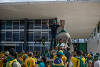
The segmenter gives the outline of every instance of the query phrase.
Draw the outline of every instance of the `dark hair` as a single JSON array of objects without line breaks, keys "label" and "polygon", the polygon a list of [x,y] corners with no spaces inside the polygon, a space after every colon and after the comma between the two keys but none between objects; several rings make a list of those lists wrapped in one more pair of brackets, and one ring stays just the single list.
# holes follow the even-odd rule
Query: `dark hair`
[{"label": "dark hair", "polygon": [[82,54],[83,53],[79,50],[76,51],[76,52],[78,56],[81,56]]},{"label": "dark hair", "polygon": [[46,57],[42,57],[42,59],[46,67],[47,67]]},{"label": "dark hair", "polygon": [[67,51],[71,50],[70,49],[70,47],[67,47]]},{"label": "dark hair", "polygon": [[9,49],[9,51],[10,55],[15,56],[13,57],[17,58],[17,54],[14,48],[13,48]]}]

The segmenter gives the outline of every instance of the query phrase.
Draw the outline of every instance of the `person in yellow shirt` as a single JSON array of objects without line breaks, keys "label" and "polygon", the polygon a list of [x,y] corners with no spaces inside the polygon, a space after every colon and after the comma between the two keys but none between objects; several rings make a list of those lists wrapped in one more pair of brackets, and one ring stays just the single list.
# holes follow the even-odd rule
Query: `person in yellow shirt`
[{"label": "person in yellow shirt", "polygon": [[71,56],[71,62],[73,63],[73,67],[77,67],[77,59],[74,55],[72,58]]},{"label": "person in yellow shirt", "polygon": [[72,53],[71,61],[73,65],[73,67],[77,67],[77,60],[76,56],[77,56],[75,51],[73,52]]},{"label": "person in yellow shirt", "polygon": [[25,61],[25,67],[35,67],[35,59],[32,58],[33,54],[32,52],[29,52],[29,56]]}]

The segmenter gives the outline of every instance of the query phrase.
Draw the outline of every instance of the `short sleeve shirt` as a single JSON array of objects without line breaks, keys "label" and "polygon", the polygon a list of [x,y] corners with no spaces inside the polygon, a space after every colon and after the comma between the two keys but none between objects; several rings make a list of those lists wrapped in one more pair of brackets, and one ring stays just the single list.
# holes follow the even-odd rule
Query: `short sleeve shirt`
[{"label": "short sleeve shirt", "polygon": [[31,57],[30,57],[26,59],[25,62],[25,66],[27,67],[31,67],[35,66],[35,60]]}]

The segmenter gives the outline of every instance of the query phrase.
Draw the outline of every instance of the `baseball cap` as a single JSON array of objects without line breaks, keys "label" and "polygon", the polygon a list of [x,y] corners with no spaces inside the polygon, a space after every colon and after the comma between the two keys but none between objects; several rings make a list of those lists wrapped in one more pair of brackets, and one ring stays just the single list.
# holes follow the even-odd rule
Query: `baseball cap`
[{"label": "baseball cap", "polygon": [[53,23],[56,23],[56,20],[53,20]]}]

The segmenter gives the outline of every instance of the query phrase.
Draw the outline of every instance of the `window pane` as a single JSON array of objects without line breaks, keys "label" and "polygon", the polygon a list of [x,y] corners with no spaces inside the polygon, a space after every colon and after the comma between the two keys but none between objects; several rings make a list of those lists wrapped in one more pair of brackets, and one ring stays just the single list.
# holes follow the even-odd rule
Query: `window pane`
[{"label": "window pane", "polygon": [[1,21],[0,24],[0,29],[5,29],[5,24],[6,22]]},{"label": "window pane", "polygon": [[46,25],[46,21],[48,20],[42,20],[42,29],[48,29],[48,27]]},{"label": "window pane", "polygon": [[32,21],[30,22],[29,23],[28,29],[33,29],[33,22]]},{"label": "window pane", "polygon": [[41,38],[41,32],[34,32],[34,40],[40,40]]},{"label": "window pane", "polygon": [[13,29],[19,29],[19,22],[13,22]]},{"label": "window pane", "polygon": [[6,29],[12,29],[12,20],[11,22],[10,20],[6,22]]},{"label": "window pane", "polygon": [[8,41],[12,41],[12,31],[7,31],[6,34],[6,40]]},{"label": "window pane", "polygon": [[5,41],[5,32],[1,32],[0,35],[0,41]]},{"label": "window pane", "polygon": [[51,30],[49,33],[49,40],[51,40]]},{"label": "window pane", "polygon": [[28,41],[33,41],[33,33],[28,33]]},{"label": "window pane", "polygon": [[24,41],[24,31],[21,31],[20,34],[20,41]]},{"label": "window pane", "polygon": [[41,20],[35,20],[35,26],[41,26]]},{"label": "window pane", "polygon": [[19,44],[19,46],[16,46],[16,50],[17,52],[21,52],[22,50],[22,46],[21,45],[23,44]]},{"label": "window pane", "polygon": [[48,33],[42,33],[42,37],[45,37],[45,41],[48,41]]},{"label": "window pane", "polygon": [[20,21],[20,29],[24,29],[24,22],[22,21]]},{"label": "window pane", "polygon": [[19,41],[19,32],[14,32],[13,35],[13,41]]}]

